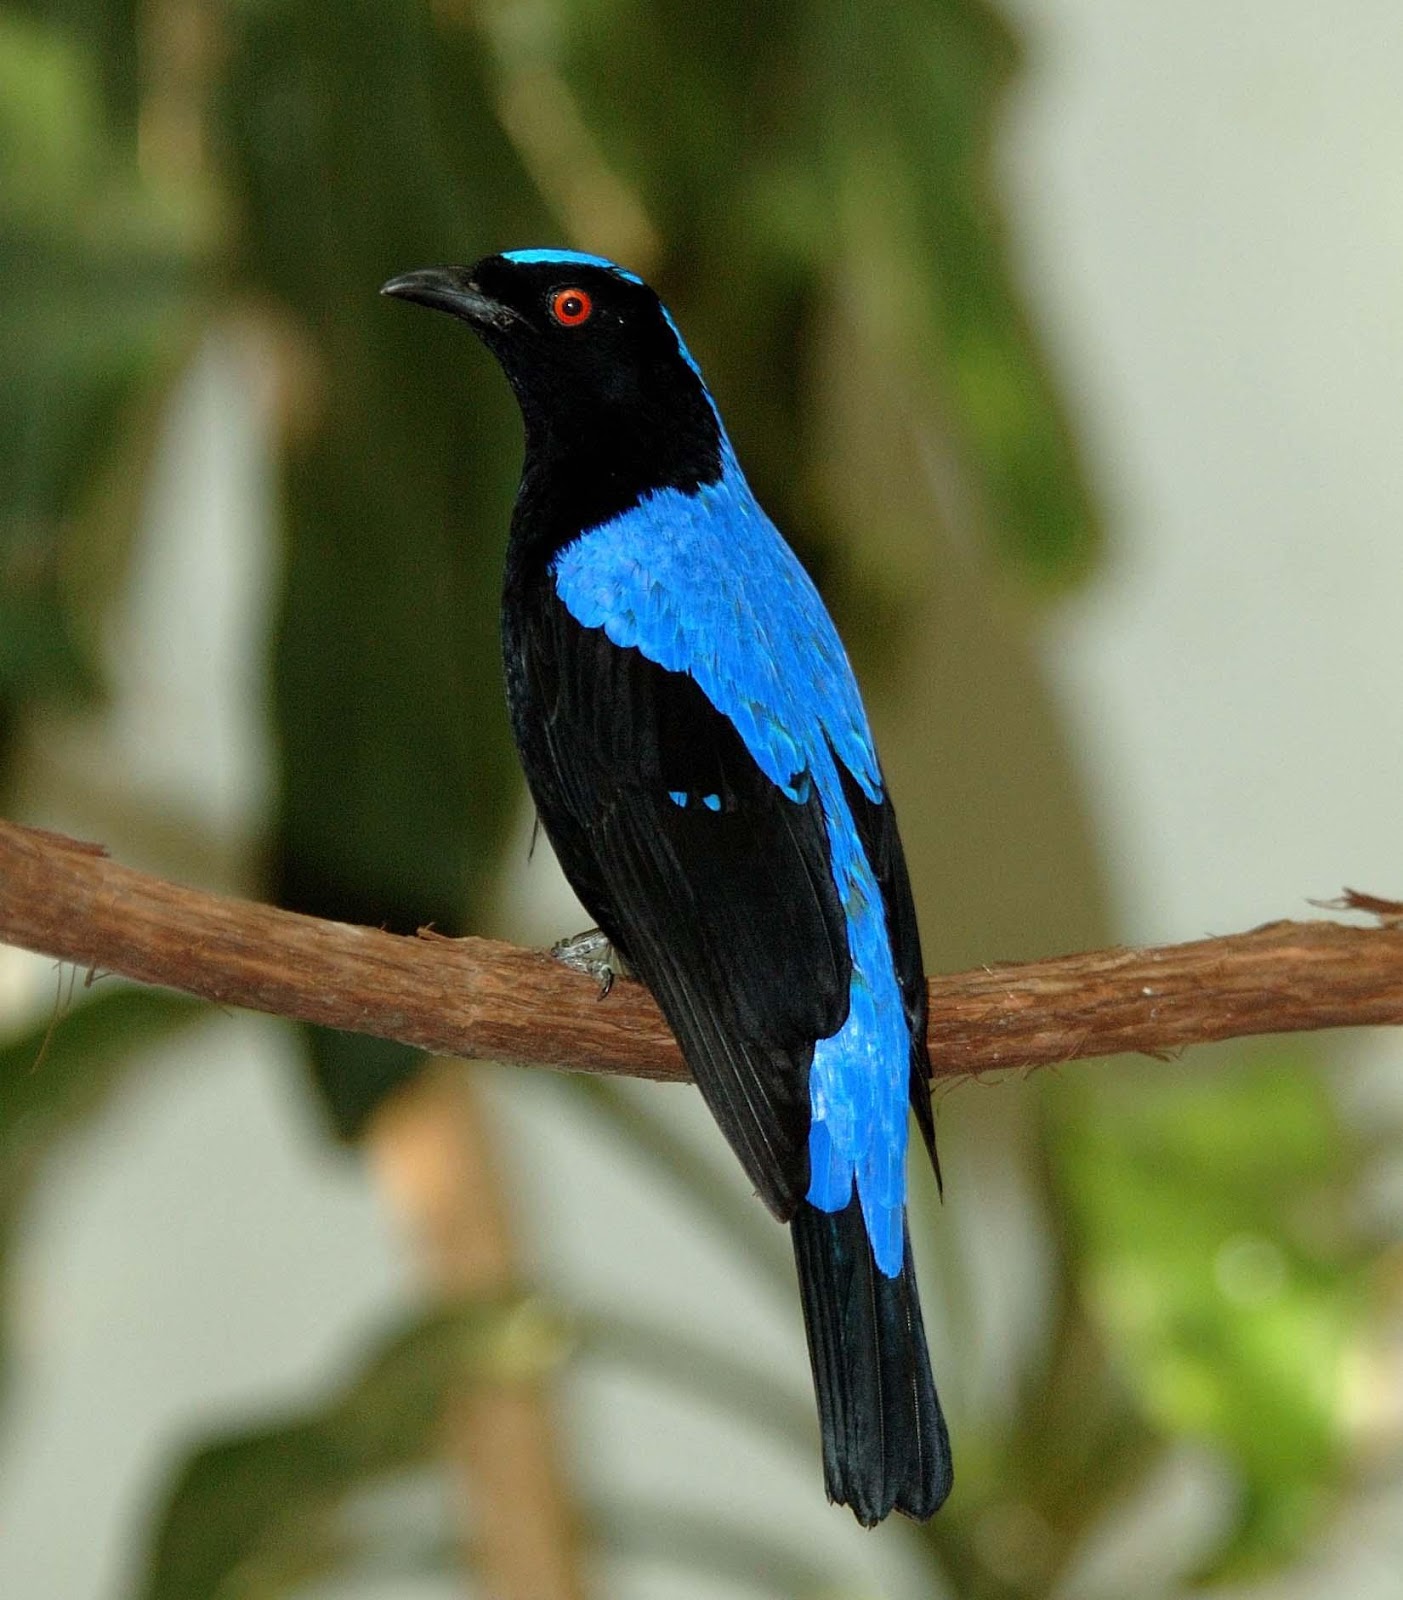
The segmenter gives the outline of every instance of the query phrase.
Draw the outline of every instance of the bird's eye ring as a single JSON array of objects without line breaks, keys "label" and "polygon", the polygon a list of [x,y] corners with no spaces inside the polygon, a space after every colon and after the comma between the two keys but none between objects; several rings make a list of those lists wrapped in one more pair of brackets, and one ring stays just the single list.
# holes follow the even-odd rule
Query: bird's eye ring
[{"label": "bird's eye ring", "polygon": [[592,299],[585,290],[575,287],[568,287],[556,291],[550,298],[550,312],[558,324],[568,327],[579,326],[589,319],[593,310]]}]

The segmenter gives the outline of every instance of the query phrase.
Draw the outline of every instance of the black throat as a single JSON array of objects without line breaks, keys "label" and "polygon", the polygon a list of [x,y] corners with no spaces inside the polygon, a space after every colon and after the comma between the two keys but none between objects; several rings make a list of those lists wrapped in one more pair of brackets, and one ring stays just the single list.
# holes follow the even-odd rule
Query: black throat
[{"label": "black throat", "polygon": [[618,395],[582,397],[572,404],[540,404],[517,389],[525,424],[525,453],[521,480],[512,520],[511,542],[517,555],[546,561],[581,532],[601,524],[632,508],[649,492],[672,487],[689,493],[720,478],[722,470],[720,427],[699,379],[688,370],[686,383],[674,381],[649,391],[630,382],[638,374],[623,374]]},{"label": "black throat", "polygon": [[611,371],[589,371],[587,383],[560,382],[567,375],[519,369],[511,351],[498,351],[520,405],[526,432],[522,475],[512,519],[510,556],[515,563],[542,564],[579,534],[629,510],[651,491],[672,487],[689,493],[722,475],[721,427],[699,376],[672,349],[658,362],[622,363]]}]

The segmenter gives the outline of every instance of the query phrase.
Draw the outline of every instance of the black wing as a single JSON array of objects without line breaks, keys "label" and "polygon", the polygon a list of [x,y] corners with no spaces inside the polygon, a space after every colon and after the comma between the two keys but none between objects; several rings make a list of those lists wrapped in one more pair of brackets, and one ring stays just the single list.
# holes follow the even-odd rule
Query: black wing
[{"label": "black wing", "polygon": [[846,1019],[851,969],[844,915],[831,876],[827,836],[816,791],[803,803],[791,800],[762,774],[737,732],[689,676],[664,670],[635,650],[616,647],[600,629],[583,629],[552,593],[542,593],[527,606],[509,606],[504,614],[509,696],[523,764],[543,824],[581,901],[658,999],[713,1113],[763,1199],[785,1221],[808,1187],[809,1072],[815,1039],[834,1033]]}]

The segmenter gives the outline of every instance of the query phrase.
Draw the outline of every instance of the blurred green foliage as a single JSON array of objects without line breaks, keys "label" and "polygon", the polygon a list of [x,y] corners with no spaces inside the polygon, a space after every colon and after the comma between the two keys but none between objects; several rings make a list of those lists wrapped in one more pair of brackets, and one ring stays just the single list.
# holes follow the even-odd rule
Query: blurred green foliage
[{"label": "blurred green foliage", "polygon": [[1347,1473],[1350,1448],[1343,1398],[1347,1363],[1368,1324],[1375,1268],[1353,1215],[1366,1151],[1343,1125],[1309,1050],[1282,1044],[1227,1056],[1173,1081],[1143,1069],[1116,1077],[1097,1093],[1095,1118],[1058,1106],[1057,1161],[1079,1247],[1089,1306],[1119,1356],[1138,1405],[1162,1432],[1205,1440],[1234,1462],[1240,1489],[1205,1577],[1237,1576],[1302,1549],[1317,1521],[1321,1493]]},{"label": "blurred green foliage", "polygon": [[93,647],[103,582],[129,541],[134,500],[123,481],[135,465],[130,453],[150,446],[153,392],[189,339],[186,322],[197,231],[193,196],[164,195],[143,178],[129,142],[114,139],[98,56],[71,32],[8,8],[0,16],[0,369],[0,742],[23,704],[92,698],[97,678]]},{"label": "blurred green foliage", "polygon": [[[496,581],[520,444],[507,389],[470,339],[376,303],[391,272],[513,246],[561,241],[624,258],[659,284],[704,365],[759,492],[822,581],[863,668],[937,968],[1097,942],[1109,935],[1097,854],[1066,739],[1010,588],[1048,595],[1086,575],[1102,546],[1094,498],[1010,265],[991,159],[1001,99],[1020,63],[1014,34],[982,0],[785,0],[766,6],[631,0],[28,0],[0,6],[0,790],[16,778],[20,732],[100,696],[100,624],[124,573],[167,393],[209,328],[252,330],[276,369],[280,560],[271,712],[280,756],[271,892],[302,909],[395,928],[477,926],[486,914],[519,784],[497,689]],[[1350,1217],[1360,1162],[1305,1051],[1277,1052],[1183,1076],[1091,1068],[1056,1082],[955,1096],[943,1118],[952,1172],[1014,1149],[1050,1240],[1045,1327],[989,1409],[974,1409],[977,1327],[952,1220],[981,1199],[954,1186],[944,1219],[919,1211],[927,1290],[966,1344],[941,1353],[960,1466],[953,1502],[929,1529],[892,1528],[933,1588],[997,1600],[1061,1593],[1084,1548],[1183,1439],[1214,1449],[1239,1491],[1217,1544],[1185,1586],[1294,1557],[1352,1480],[1340,1372],[1373,1326],[1372,1266]],[[148,1598],[281,1594],[347,1560],[334,1512],[357,1487],[422,1458],[447,1389],[486,1373],[526,1312],[499,1305],[449,1309],[389,1343],[327,1406],[198,1449],[178,1477],[153,1547]],[[93,1116],[143,1043],[199,1013],[160,996],[102,992],[0,1052],[0,1247],[46,1153]],[[789,1300],[785,1240],[637,1095],[583,1080],[557,1084],[563,1115],[592,1116]],[[777,1396],[744,1360],[620,1318],[580,1320],[581,1359],[622,1361],[759,1425],[817,1466],[805,1393]],[[777,1594],[857,1592],[785,1540],[702,1523],[682,1508],[603,1505],[594,1521],[601,1541],[727,1572],[767,1573]],[[309,1051],[333,1128],[350,1138],[418,1059],[377,1041],[317,1034]]]},{"label": "blurred green foliage", "polygon": [[275,1600],[356,1554],[337,1518],[349,1496],[368,1481],[397,1474],[432,1457],[441,1442],[443,1412],[452,1398],[473,1383],[541,1377],[558,1365],[566,1350],[564,1329],[535,1301],[501,1300],[442,1307],[384,1339],[341,1393],[313,1412],[202,1446],[180,1472],[153,1550],[141,1600],[214,1600],[236,1594]]},{"label": "blurred green foliage", "polygon": [[[48,1157],[68,1136],[98,1118],[128,1075],[139,1068],[145,1048],[208,1014],[198,1002],[157,992],[116,990],[72,1003],[75,974],[55,972],[55,1010],[40,1026],[0,1040],[0,1307],[9,1304],[7,1267],[25,1203]],[[8,1326],[0,1319],[0,1384],[8,1385],[12,1376],[6,1340]]]}]

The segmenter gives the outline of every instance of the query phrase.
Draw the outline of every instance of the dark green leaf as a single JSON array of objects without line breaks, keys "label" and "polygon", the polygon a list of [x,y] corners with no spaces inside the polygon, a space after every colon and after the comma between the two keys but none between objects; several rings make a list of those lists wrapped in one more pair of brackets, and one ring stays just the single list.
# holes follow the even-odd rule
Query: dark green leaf
[{"label": "dark green leaf", "polygon": [[[504,384],[473,343],[377,297],[379,285],[395,272],[434,261],[467,259],[500,243],[523,215],[540,221],[497,120],[481,50],[460,30],[439,39],[420,6],[274,0],[234,9],[218,117],[220,149],[245,227],[236,271],[240,289],[278,307],[289,358],[307,378],[280,468],[285,559],[274,663],[274,706],[283,761],[277,897],[308,912],[408,931],[425,922],[452,933],[478,919],[519,789],[500,686],[497,615],[500,565],[520,449],[519,425]],[[418,1055],[364,1041],[313,1036],[317,1069],[340,1132],[353,1135],[382,1096],[418,1067]]]},{"label": "dark green leaf", "polygon": [[7,12],[0,16],[0,362],[0,706],[38,697],[74,699],[90,696],[96,683],[91,651],[93,566],[105,574],[125,544],[135,493],[102,499],[102,482],[122,453],[127,422],[182,350],[193,311],[191,292],[197,233],[194,209],[155,189],[138,170],[130,128],[120,137],[107,121],[99,63],[80,28],[51,26]]},{"label": "dark green leaf", "polygon": [[328,1403],[278,1424],[236,1433],[200,1448],[177,1475],[159,1524],[146,1577],[138,1591],[143,1600],[227,1600],[237,1595],[272,1600],[337,1558],[334,1513],[353,1491],[429,1457],[438,1444],[446,1405],[453,1396],[478,1383],[536,1377],[554,1369],[566,1351],[562,1325],[534,1300],[509,1299],[472,1302],[441,1308],[393,1334],[370,1355],[351,1382]]}]

